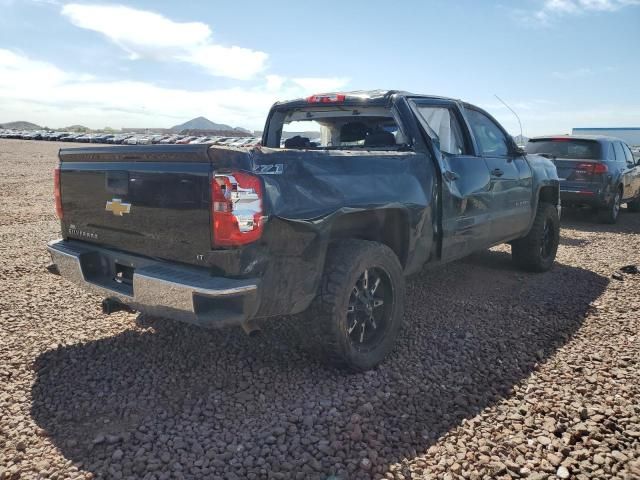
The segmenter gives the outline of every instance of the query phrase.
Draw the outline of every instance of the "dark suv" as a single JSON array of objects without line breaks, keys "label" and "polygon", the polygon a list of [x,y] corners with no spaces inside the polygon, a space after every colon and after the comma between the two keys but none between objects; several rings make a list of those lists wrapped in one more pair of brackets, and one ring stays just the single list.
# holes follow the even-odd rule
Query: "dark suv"
[{"label": "dark suv", "polygon": [[560,182],[561,199],[563,206],[591,206],[598,214],[599,220],[605,223],[616,223],[621,203],[626,203],[629,210],[635,212],[640,211],[640,160],[635,160],[629,147],[622,141],[616,138],[600,136],[559,136],[557,137],[538,137],[530,139],[527,145],[527,153],[543,155],[552,160],[556,166]]}]

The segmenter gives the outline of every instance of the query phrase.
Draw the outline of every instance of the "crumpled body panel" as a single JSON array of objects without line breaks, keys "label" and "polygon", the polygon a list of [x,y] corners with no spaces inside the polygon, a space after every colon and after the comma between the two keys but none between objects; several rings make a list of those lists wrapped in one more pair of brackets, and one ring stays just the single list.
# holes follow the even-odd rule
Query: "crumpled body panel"
[{"label": "crumpled body panel", "polygon": [[424,154],[408,151],[324,151],[257,148],[250,151],[211,148],[210,153],[217,173],[239,168],[261,175],[265,183],[267,219],[260,244],[245,248],[247,263],[238,274],[262,276],[262,301],[258,316],[298,312],[304,310],[316,294],[329,242],[358,230],[357,237],[368,239],[392,239],[407,271],[418,270],[434,249],[433,214],[431,208],[434,203],[437,174],[431,160]]}]

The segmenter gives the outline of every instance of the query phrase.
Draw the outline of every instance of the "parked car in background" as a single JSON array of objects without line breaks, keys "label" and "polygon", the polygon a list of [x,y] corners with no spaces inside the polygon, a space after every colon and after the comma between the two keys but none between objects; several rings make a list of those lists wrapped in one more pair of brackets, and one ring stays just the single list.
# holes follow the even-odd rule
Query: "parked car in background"
[{"label": "parked car in background", "polygon": [[229,146],[239,147],[244,145],[249,139],[246,137],[240,137],[242,138],[237,138],[233,141],[227,144]]},{"label": "parked car in background", "polygon": [[66,132],[58,132],[52,136],[51,137],[50,139],[54,141],[62,141],[71,134]]},{"label": "parked car in background", "polygon": [[184,137],[179,139],[174,142],[177,144],[189,144],[191,141],[196,139],[198,137],[192,136],[186,136]]},{"label": "parked car in background", "polygon": [[91,143],[107,143],[109,139],[114,137],[114,135],[112,134],[94,134],[91,139]]},{"label": "parked car in background", "polygon": [[626,203],[629,210],[636,212],[640,211],[640,162],[635,160],[629,147],[622,141],[616,138],[600,136],[544,136],[530,139],[526,148],[528,153],[543,155],[552,160],[556,166],[560,180],[561,199],[563,206],[589,206],[595,211],[600,221],[606,223],[615,223],[619,214],[621,204]]},{"label": "parked car in background", "polygon": [[126,137],[127,139],[127,135],[121,134],[116,134],[112,136],[113,137],[107,139],[106,142],[106,143],[113,144],[121,143]]},{"label": "parked car in background", "polygon": [[173,144],[183,136],[177,135],[171,135],[166,138],[163,139],[158,143],[163,144]]},{"label": "parked car in background", "polygon": [[235,137],[229,137],[231,138],[226,138],[221,140],[216,143],[218,145],[229,145],[237,140],[237,138]]},{"label": "parked car in background", "polygon": [[43,133],[41,132],[30,132],[22,135],[22,139],[31,140],[41,140],[42,138]]},{"label": "parked car in background", "polygon": [[76,142],[86,143],[90,143],[92,139],[94,136],[94,134],[83,134],[75,139]]}]

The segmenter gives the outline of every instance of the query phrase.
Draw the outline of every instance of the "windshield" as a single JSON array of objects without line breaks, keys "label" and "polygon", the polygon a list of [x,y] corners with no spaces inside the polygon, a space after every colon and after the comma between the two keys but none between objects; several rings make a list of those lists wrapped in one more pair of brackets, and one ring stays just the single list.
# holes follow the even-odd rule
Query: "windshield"
[{"label": "windshield", "polygon": [[527,153],[536,154],[544,154],[551,157],[560,158],[585,159],[602,159],[600,145],[597,141],[590,140],[563,138],[557,139],[530,139],[526,147]]},{"label": "windshield", "polygon": [[322,149],[397,149],[407,144],[389,108],[380,107],[362,107],[354,108],[341,105],[328,107],[312,106],[302,108],[276,111],[272,116],[266,138],[266,145],[273,148]]}]

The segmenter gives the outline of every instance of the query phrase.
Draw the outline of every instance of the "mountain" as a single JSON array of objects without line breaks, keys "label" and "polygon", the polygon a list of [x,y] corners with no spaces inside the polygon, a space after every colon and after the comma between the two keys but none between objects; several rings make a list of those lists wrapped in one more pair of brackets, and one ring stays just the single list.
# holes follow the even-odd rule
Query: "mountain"
[{"label": "mountain", "polygon": [[174,126],[170,129],[175,131],[192,130],[199,130],[222,131],[231,131],[235,130],[247,133],[251,133],[251,131],[238,127],[232,127],[228,125],[215,123],[204,117],[200,116],[179,125]]},{"label": "mountain", "polygon": [[12,129],[21,130],[41,130],[42,127],[33,123],[25,121],[14,121],[16,122],[11,122],[0,124],[0,128]]}]

